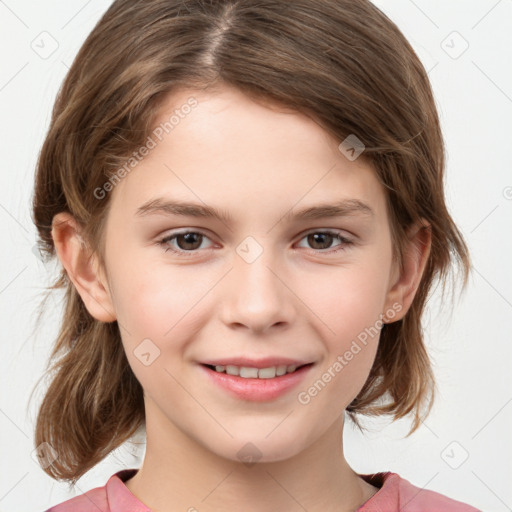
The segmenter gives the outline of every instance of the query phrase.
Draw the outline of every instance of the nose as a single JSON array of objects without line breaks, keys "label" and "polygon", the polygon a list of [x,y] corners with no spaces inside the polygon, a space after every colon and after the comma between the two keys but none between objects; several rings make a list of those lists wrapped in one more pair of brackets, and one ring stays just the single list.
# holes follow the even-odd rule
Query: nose
[{"label": "nose", "polygon": [[254,261],[234,253],[233,267],[226,280],[221,299],[222,317],[225,324],[231,328],[246,328],[256,333],[264,333],[270,329],[279,327],[282,329],[292,324],[296,312],[293,292],[288,273],[273,255],[272,250],[264,250]]}]

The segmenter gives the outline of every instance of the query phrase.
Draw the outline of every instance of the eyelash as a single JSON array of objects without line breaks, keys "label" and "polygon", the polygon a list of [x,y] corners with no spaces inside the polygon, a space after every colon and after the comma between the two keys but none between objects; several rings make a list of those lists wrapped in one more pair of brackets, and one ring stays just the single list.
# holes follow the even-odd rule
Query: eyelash
[{"label": "eyelash", "polygon": [[[310,249],[315,252],[322,254],[335,254],[346,250],[348,246],[352,245],[354,242],[342,236],[339,232],[330,230],[318,230],[306,233],[300,240],[302,240],[308,236],[314,234],[319,234],[317,233],[332,235],[342,243],[334,250],[325,249],[327,250],[315,249]],[[172,248],[168,243],[179,236],[193,233],[201,235],[204,237],[209,238],[206,234],[200,231],[194,231],[190,230],[181,232],[171,235],[166,236],[158,241],[158,244],[164,248],[165,252],[170,251],[180,256],[189,257],[193,257],[199,250],[186,251]]]}]

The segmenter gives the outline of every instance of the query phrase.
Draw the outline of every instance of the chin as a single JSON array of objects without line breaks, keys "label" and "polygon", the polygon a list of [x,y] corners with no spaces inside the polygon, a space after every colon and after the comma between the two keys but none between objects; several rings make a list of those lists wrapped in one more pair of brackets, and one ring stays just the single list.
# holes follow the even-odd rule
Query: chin
[{"label": "chin", "polygon": [[[219,456],[235,462],[241,462],[248,466],[248,467],[256,463],[267,463],[283,461],[294,457],[304,449],[303,443],[298,443],[296,438],[288,436],[285,438],[274,433],[265,439],[266,434],[259,433],[253,437],[246,435],[227,440],[225,446],[221,446],[217,445],[207,447]],[[275,435],[275,439],[270,439],[273,435]]]}]

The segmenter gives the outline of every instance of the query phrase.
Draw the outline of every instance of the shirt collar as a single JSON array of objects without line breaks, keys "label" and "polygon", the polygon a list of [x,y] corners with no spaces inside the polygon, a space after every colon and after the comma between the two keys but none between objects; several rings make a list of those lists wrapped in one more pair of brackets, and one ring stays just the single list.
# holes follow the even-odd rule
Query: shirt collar
[{"label": "shirt collar", "polygon": [[[129,490],[125,483],[137,473],[138,469],[124,469],[111,476],[106,485],[107,499],[110,512],[124,512],[129,509],[132,512],[151,512],[151,510],[136,498]],[[397,496],[396,493],[396,482],[400,478],[397,474],[390,472],[382,472],[384,473],[364,474],[359,474],[359,476],[372,485],[379,488],[378,492],[357,510],[362,512],[378,502],[379,507],[384,504],[395,505]]]},{"label": "shirt collar", "polygon": [[151,510],[136,498],[130,491],[124,482],[128,480],[137,473],[138,469],[124,469],[111,476],[106,485],[107,500],[108,502],[110,512],[126,512],[126,510],[130,510],[130,512],[151,512]]}]

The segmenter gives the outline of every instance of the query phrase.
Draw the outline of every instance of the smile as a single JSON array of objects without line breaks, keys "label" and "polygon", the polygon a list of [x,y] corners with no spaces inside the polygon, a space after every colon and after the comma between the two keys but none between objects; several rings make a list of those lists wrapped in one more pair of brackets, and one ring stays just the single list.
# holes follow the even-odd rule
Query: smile
[{"label": "smile", "polygon": [[203,364],[197,365],[209,381],[218,389],[239,400],[261,402],[274,400],[289,393],[301,383],[314,365],[314,363],[299,365],[282,365],[260,368],[229,365],[217,365]]},{"label": "smile", "polygon": [[238,376],[244,378],[270,379],[294,372],[299,368],[306,365],[299,366],[295,365],[285,365],[273,366],[265,368],[260,368],[230,365],[225,366],[223,365],[206,365],[211,369],[219,373],[225,373],[229,375]]}]

